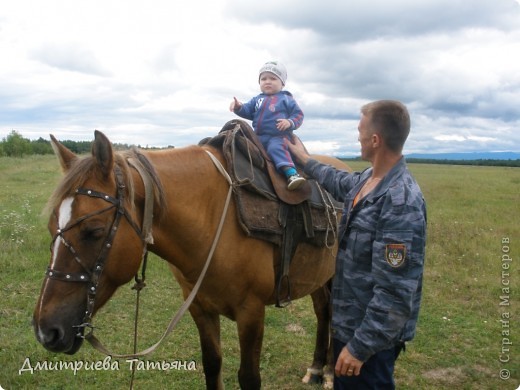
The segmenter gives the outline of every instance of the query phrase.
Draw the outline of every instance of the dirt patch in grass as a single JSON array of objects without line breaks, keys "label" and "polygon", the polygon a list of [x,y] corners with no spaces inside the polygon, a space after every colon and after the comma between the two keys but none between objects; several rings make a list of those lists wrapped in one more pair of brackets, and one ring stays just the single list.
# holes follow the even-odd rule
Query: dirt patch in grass
[{"label": "dirt patch in grass", "polygon": [[290,323],[292,324],[289,324],[285,327],[286,331],[294,333],[301,335],[305,335],[306,333],[305,329],[302,326],[298,324]]},{"label": "dirt patch in grass", "polygon": [[444,368],[434,369],[424,372],[422,376],[436,383],[441,383],[447,386],[459,384],[463,382],[465,378],[465,375],[460,367],[456,368],[453,368]]}]

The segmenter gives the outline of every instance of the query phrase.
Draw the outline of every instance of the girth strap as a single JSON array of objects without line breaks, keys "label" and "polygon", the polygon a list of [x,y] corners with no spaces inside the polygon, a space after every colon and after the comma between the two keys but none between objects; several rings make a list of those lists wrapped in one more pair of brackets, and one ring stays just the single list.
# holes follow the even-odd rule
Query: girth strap
[{"label": "girth strap", "polygon": [[[283,227],[283,233],[280,254],[281,254],[280,267],[276,277],[276,307],[282,308],[288,306],[291,302],[291,291],[289,275],[290,265],[291,261],[294,256],[298,244],[301,240],[302,234],[304,230],[304,223],[298,218],[300,206],[289,205],[282,203],[280,209],[280,222]],[[282,296],[283,292],[286,294]]]}]

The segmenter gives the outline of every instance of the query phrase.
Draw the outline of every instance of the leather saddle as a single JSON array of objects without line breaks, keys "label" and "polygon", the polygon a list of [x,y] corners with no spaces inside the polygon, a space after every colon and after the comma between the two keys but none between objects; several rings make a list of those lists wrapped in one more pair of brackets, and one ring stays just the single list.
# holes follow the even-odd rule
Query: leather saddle
[{"label": "leather saddle", "polygon": [[[341,204],[333,200],[331,196],[312,179],[307,178],[306,183],[295,191],[288,191],[285,177],[277,171],[262,145],[251,127],[243,120],[236,119],[227,122],[216,136],[202,139],[198,145],[208,145],[221,150],[225,158],[228,172],[234,184],[234,193],[240,225],[248,236],[268,241],[280,247],[281,258],[277,267],[277,306],[281,307],[290,301],[290,284],[288,278],[289,265],[299,243],[306,242],[320,247],[325,246],[332,247],[335,243],[337,228],[337,211],[341,209]],[[282,290],[285,290],[285,298],[281,299]],[[301,174],[301,169],[297,167]]]}]

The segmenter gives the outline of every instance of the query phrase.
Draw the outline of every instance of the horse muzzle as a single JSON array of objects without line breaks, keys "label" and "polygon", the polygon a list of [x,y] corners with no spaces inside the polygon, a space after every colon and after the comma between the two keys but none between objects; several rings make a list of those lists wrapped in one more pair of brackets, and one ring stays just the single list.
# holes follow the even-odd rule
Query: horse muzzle
[{"label": "horse muzzle", "polygon": [[81,347],[83,340],[82,333],[83,335],[83,328],[79,329],[72,327],[65,327],[61,324],[45,324],[39,323],[35,320],[33,320],[33,325],[36,337],[39,343],[43,345],[48,350],[52,352],[63,353],[72,355],[76,353]]}]

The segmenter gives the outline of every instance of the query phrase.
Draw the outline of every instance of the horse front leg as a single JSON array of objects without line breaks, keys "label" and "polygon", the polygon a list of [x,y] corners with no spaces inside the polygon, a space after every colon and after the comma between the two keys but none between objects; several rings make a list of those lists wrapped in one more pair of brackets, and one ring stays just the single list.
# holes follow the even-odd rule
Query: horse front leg
[{"label": "horse front leg", "polygon": [[331,343],[331,336],[330,332],[331,320],[331,307],[330,280],[328,283],[315,291],[311,295],[314,310],[317,320],[317,329],[313,362],[311,366],[307,370],[306,374],[301,382],[310,384],[323,383],[324,388],[333,388],[333,378],[334,374],[333,367],[333,353]]},{"label": "horse front leg", "polygon": [[238,375],[239,384],[242,389],[249,389],[253,390],[261,388],[260,365],[260,358],[262,346],[264,330],[265,307],[261,302],[254,309],[246,310],[242,310],[236,320],[237,324],[239,339],[241,360]]},{"label": "horse front leg", "polygon": [[206,388],[220,390],[224,388],[221,371],[222,365],[222,356],[220,338],[220,318],[218,314],[207,312],[202,309],[194,302],[190,307],[190,312],[198,329],[202,354],[202,360],[206,383]]}]

